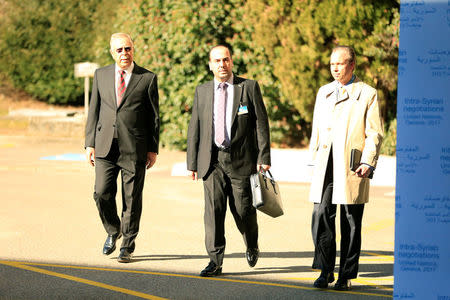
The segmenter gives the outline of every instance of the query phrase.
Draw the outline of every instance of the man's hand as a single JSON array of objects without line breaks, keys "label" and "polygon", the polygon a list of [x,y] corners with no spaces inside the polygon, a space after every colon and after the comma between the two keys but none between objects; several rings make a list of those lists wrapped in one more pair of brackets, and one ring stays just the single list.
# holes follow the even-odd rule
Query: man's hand
[{"label": "man's hand", "polygon": [[157,153],[153,152],[147,152],[147,156],[146,167],[148,169],[152,167],[155,163],[157,158]]},{"label": "man's hand", "polygon": [[364,164],[361,164],[357,169],[355,172],[356,173],[358,177],[366,178],[370,175],[371,171],[371,169],[368,165]]},{"label": "man's hand", "polygon": [[197,173],[196,171],[190,171],[189,169],[189,174],[187,175],[193,179],[191,180],[198,180]]},{"label": "man's hand", "polygon": [[271,166],[269,165],[262,164],[258,164],[257,169],[258,171],[262,169],[262,170],[267,171],[269,170]]},{"label": "man's hand", "polygon": [[95,164],[95,148],[91,147],[86,147],[86,158],[88,162],[91,166],[94,166]]}]

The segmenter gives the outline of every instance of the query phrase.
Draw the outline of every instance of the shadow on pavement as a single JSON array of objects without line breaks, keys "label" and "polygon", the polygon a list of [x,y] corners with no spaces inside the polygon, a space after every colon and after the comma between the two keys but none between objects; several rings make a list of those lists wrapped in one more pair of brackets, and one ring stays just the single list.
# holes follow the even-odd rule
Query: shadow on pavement
[{"label": "shadow on pavement", "polygon": [[[359,269],[359,277],[366,278],[372,278],[393,276],[393,260],[392,263],[370,263],[360,262]],[[131,263],[136,263],[144,261],[161,261],[184,260],[192,260],[199,259],[204,260],[209,257],[206,255],[194,255],[172,254],[157,255],[144,255],[134,256]],[[254,272],[228,273],[231,275],[243,275],[260,274],[281,273],[316,272],[309,266],[299,266],[261,268],[256,267]],[[314,253],[310,251],[305,252],[260,252],[260,258],[313,258]],[[394,253],[390,251],[382,251],[370,250],[370,255],[365,253],[365,250],[361,254],[361,258],[367,257],[374,258],[378,256],[392,256],[393,258]],[[245,257],[245,253],[233,253],[225,255],[225,259],[230,258],[240,258]],[[338,259],[340,254],[338,251],[336,260],[338,264]],[[334,271],[338,272],[338,266]]]}]

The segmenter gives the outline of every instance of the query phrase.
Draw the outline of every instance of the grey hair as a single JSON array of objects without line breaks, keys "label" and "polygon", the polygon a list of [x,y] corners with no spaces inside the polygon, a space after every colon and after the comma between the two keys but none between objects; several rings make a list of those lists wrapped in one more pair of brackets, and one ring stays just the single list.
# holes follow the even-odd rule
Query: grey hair
[{"label": "grey hair", "polygon": [[334,48],[333,47],[332,53],[334,53],[337,51],[342,50],[346,51],[349,57],[348,62],[351,63],[355,63],[356,65],[356,55],[354,50],[352,47],[343,45],[339,45]]},{"label": "grey hair", "polygon": [[120,33],[114,33],[111,35],[110,42],[110,46],[112,45],[112,41],[117,38],[121,37],[125,37],[129,39],[131,42],[134,48],[134,44],[133,40],[129,34],[125,33],[118,32]]}]

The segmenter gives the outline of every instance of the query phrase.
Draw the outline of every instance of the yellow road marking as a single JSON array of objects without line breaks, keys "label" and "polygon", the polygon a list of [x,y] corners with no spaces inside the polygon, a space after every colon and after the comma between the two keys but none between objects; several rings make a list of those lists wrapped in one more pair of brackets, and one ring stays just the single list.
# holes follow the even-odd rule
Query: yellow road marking
[{"label": "yellow road marking", "polygon": [[[378,277],[374,280],[379,281],[386,281],[390,282],[389,281],[393,283],[393,281],[394,277],[392,276],[393,275],[389,276],[382,278]],[[360,278],[359,276],[358,278]]]},{"label": "yellow road marking", "polygon": [[[362,261],[368,261],[372,260],[383,261],[394,262],[394,256],[392,255],[381,255],[376,253],[364,251],[360,253],[368,255],[374,257],[372,258],[359,259]],[[369,284],[376,287],[381,290],[389,291],[393,291],[393,289],[392,288],[388,288],[375,284],[369,280],[363,279],[360,277],[356,278],[358,279],[353,279],[357,282],[359,282],[363,284]],[[393,278],[391,279],[385,278],[384,280],[392,280],[393,282]],[[382,279],[378,279],[376,280],[380,280]]]},{"label": "yellow road marking", "polygon": [[360,253],[376,257],[377,259],[381,259],[383,261],[390,261],[394,262],[394,256],[392,255],[383,255],[372,252],[363,251]]},{"label": "yellow road marking", "polygon": [[[290,277],[292,278],[287,278],[285,279],[298,280],[313,281],[317,279],[317,277],[303,277],[299,278],[299,277],[294,278]],[[390,276],[390,278],[376,278],[376,281],[393,281],[393,276]],[[368,283],[370,283],[369,281],[364,279],[365,282],[366,280],[366,285],[373,285]],[[358,279],[351,279],[352,281],[359,280],[360,277],[356,278]],[[337,273],[335,273],[335,277],[337,277]]]},{"label": "yellow road marking", "polygon": [[0,148],[11,148],[15,147],[15,144],[11,143],[3,143],[5,144],[0,144]]},{"label": "yellow road marking", "polygon": [[[375,287],[381,290],[392,292],[393,290],[392,288],[388,288],[380,285],[375,284],[372,282],[368,280],[362,279],[359,277],[355,279],[351,279],[352,282],[357,282],[366,285],[370,286]],[[287,278],[292,280],[307,281],[313,281],[317,278],[312,278],[305,277],[301,278]],[[391,280],[392,282],[392,279],[388,279],[386,280]],[[335,278],[337,275],[338,274],[335,274]],[[389,297],[391,297],[390,295]]]},{"label": "yellow road marking", "polygon": [[[357,282],[368,286],[372,286],[377,288],[381,290],[393,292],[393,288],[387,288],[383,286],[379,285],[376,284],[371,281],[370,281],[359,277],[355,279],[351,279],[351,281]],[[287,278],[287,279],[303,281],[313,281],[317,279],[318,278],[305,277],[301,277],[303,278]],[[377,279],[377,281],[380,280],[393,282],[393,277],[391,276],[392,278],[385,278]],[[379,256],[378,254],[374,253],[365,253],[369,255]],[[393,297],[391,296],[383,295],[375,294],[378,296]],[[334,274],[336,278],[338,277],[338,273],[334,273]],[[315,271],[317,270],[311,269],[311,271]],[[369,294],[365,294],[363,295],[367,295]]]},{"label": "yellow road marking", "polygon": [[[309,290],[317,290],[317,288],[311,287],[300,286],[288,284],[274,283],[269,282],[253,281],[234,279],[229,278],[211,277],[203,277],[191,275],[177,274],[159,272],[145,271],[136,270],[116,269],[93,267],[76,266],[53,264],[38,263],[24,262],[15,262],[1,261],[0,259],[0,263],[4,263],[13,266],[18,265],[18,267],[28,267],[28,265],[54,267],[73,269],[92,270],[112,272],[132,273],[137,274],[143,274],[165,276],[172,277],[187,278],[207,280],[238,283],[251,284],[267,286],[290,288],[296,289]],[[338,293],[342,294],[343,293],[358,295],[376,296],[381,297],[392,298],[392,296],[383,294],[371,293],[348,291],[342,292],[344,291],[327,290],[327,292]],[[162,298],[146,298],[149,299],[164,299]],[[56,273],[55,274],[61,275],[63,274]],[[36,268],[38,270],[42,270],[37,268]],[[151,295],[143,294],[149,296]]]},{"label": "yellow road marking", "polygon": [[[4,261],[0,260],[0,264],[2,264],[22,269],[44,274],[61,278],[90,285],[122,293],[143,298],[145,299],[158,300],[167,299],[147,294],[131,290],[110,285],[94,281],[88,280],[83,278],[67,275],[59,273],[38,268],[30,266],[32,263],[27,263]],[[38,264],[43,266],[46,264]]]},{"label": "yellow road marking", "polygon": [[358,282],[363,284],[373,286],[381,290],[393,292],[393,288],[387,288],[383,286],[375,284],[372,282],[368,280],[363,279],[359,277],[355,279],[352,279],[352,281]]},{"label": "yellow road marking", "polygon": [[374,258],[368,258],[364,257],[359,259],[361,260],[359,261],[364,262],[393,262],[394,260],[394,258],[392,257],[384,257],[378,258],[372,257]]}]

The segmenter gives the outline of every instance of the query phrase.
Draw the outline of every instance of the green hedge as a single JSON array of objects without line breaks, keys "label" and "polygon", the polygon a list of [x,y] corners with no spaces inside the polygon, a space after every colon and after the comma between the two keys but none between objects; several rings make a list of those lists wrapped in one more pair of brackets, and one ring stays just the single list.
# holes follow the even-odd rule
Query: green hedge
[{"label": "green hedge", "polygon": [[[399,2],[390,0],[371,1],[361,0],[298,1],[278,0],[226,0],[222,1],[152,0],[107,1],[81,0],[51,0],[45,1],[27,0],[0,3],[3,12],[0,16],[0,63],[13,83],[38,98],[51,103],[83,103],[82,79],[73,78],[73,64],[82,61],[93,61],[103,65],[113,63],[108,51],[110,34],[118,31],[129,32],[135,39],[137,63],[155,72],[158,76],[161,106],[162,135],[161,140],[163,146],[185,150],[187,129],[195,86],[213,77],[208,68],[208,51],[213,45],[227,43],[234,48],[235,73],[256,80],[260,83],[270,120],[272,142],[281,147],[305,146],[308,141],[316,92],[320,86],[332,80],[328,63],[331,48],[338,44],[352,45],[358,54],[356,74],[379,91],[379,99],[385,123],[393,126],[396,113],[396,96],[399,14]],[[382,149],[391,154],[396,141],[392,138],[393,144]]]},{"label": "green hedge", "polygon": [[59,104],[81,104],[83,100],[83,79],[74,78],[74,63],[94,60],[96,56],[92,46],[102,28],[108,23],[106,17],[112,14],[111,6],[108,1],[88,0],[77,1],[69,0],[26,0],[24,1],[10,1],[2,3],[3,14],[0,19],[0,63],[3,67],[2,72],[6,73],[15,86],[26,91],[34,97],[50,103]]}]

